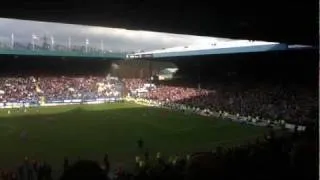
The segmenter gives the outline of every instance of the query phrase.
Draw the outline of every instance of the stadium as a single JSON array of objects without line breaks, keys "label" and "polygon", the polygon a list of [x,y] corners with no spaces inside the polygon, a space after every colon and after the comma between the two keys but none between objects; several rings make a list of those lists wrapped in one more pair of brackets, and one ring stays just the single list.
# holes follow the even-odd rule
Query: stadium
[{"label": "stadium", "polygon": [[[16,49],[17,43],[13,41],[12,46],[1,46],[3,53],[0,58],[0,160],[1,177],[15,179],[70,179],[86,175],[74,175],[73,167],[79,173],[85,168],[98,168],[87,173],[96,173],[93,179],[191,179],[248,177],[247,179],[269,179],[278,175],[282,178],[298,178],[309,179],[317,176],[315,168],[317,154],[315,129],[318,115],[317,88],[317,49],[309,48],[276,48],[255,48],[249,46],[244,50],[225,50],[210,48],[205,51],[184,46],[182,51],[176,49],[168,51],[126,53],[108,54],[102,58],[93,50],[91,56],[87,56],[88,47],[72,51],[72,55],[65,49],[52,51],[50,44],[39,46],[32,44],[28,47],[21,45]],[[60,50],[65,53],[59,55]]]}]

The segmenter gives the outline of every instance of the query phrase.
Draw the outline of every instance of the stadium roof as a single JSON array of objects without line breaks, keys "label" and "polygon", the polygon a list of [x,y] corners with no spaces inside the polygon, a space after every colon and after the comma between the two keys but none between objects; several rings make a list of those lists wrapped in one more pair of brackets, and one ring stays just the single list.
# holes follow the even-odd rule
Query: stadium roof
[{"label": "stadium roof", "polygon": [[20,46],[26,46],[28,43],[32,43],[32,39],[35,37],[37,38],[34,43],[40,45],[46,40],[46,43],[56,46],[65,47],[80,46],[84,46],[87,44],[89,47],[102,50],[106,50],[114,52],[135,52],[139,50],[149,51],[151,50],[163,48],[169,48],[177,46],[188,46],[197,44],[209,44],[217,42],[230,41],[229,39],[210,37],[186,35],[167,33],[144,31],[129,30],[118,28],[110,28],[95,26],[76,25],[70,24],[56,23],[36,21],[0,18],[0,44],[12,44],[12,41]]},{"label": "stadium roof", "polygon": [[293,1],[278,0],[258,1],[245,0],[241,1],[184,1],[180,0],[160,1],[131,1],[127,0],[119,1],[103,1],[93,0],[76,3],[72,0],[59,1],[47,0],[49,1],[36,0],[31,1],[20,1],[18,5],[16,1],[6,1],[0,5],[0,17],[48,21],[102,26],[107,27],[116,27],[137,30],[143,30],[207,36],[216,37],[246,39],[276,42],[282,42],[290,44],[306,44],[313,45],[318,44],[318,9],[319,5],[317,0]]},{"label": "stadium roof", "polygon": [[169,48],[157,50],[149,51],[148,52],[136,53],[137,54],[146,54],[151,53],[155,54],[157,53],[176,52],[180,52],[198,50],[206,50],[223,48],[242,47],[254,46],[261,45],[275,45],[280,43],[268,42],[259,41],[239,40],[234,40],[232,41],[217,41],[213,43],[209,44],[198,44],[190,46],[186,46]]},{"label": "stadium roof", "polygon": [[210,44],[203,44],[191,46],[178,47],[163,49],[144,52],[139,52],[131,54],[127,54],[127,58],[131,59],[132,58],[160,58],[166,57],[189,56],[203,55],[224,54],[247,53],[253,52],[257,52],[278,51],[287,50],[289,49],[288,45],[279,43],[269,42],[256,41],[242,40],[234,40],[232,41],[218,41],[214,43]]}]

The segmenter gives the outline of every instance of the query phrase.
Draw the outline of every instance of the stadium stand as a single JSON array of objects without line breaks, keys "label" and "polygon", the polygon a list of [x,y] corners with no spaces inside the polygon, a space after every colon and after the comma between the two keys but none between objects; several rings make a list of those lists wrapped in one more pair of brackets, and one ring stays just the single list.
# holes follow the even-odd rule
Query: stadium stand
[{"label": "stadium stand", "polygon": [[32,77],[23,78],[19,77],[19,78],[12,77],[0,79],[1,84],[0,89],[1,93],[0,98],[0,103],[2,103],[2,107],[6,104],[13,103],[38,104],[42,98],[46,103],[55,102],[62,102],[66,100],[79,100],[84,101],[92,99],[107,98],[116,98],[121,97],[123,84],[114,78],[110,80],[110,77],[62,77],[43,77],[39,78],[31,76]]},{"label": "stadium stand", "polygon": [[[66,157],[61,179],[161,179],[233,179],[237,178],[256,179],[273,179],[277,177],[281,179],[310,179],[317,178],[317,144],[315,126],[318,114],[315,74],[315,59],[304,55],[282,56],[277,55],[269,56],[264,54],[267,60],[245,62],[245,60],[236,62],[231,60],[227,62],[216,61],[210,62],[201,58],[191,60],[201,62],[201,66],[190,65],[191,67],[178,66],[183,69],[177,74],[184,79],[176,79],[169,81],[158,81],[150,82],[150,76],[159,71],[160,65],[153,64],[152,69],[149,62],[119,62],[117,70],[112,69],[112,63],[108,63],[110,77],[105,74],[96,75],[89,73],[75,73],[88,69],[85,67],[80,71],[72,71],[73,63],[68,68],[64,68],[65,72],[56,74],[36,73],[33,68],[29,73],[18,76],[7,75],[0,78],[0,101],[4,106],[10,102],[25,102],[34,103],[60,101],[80,99],[80,101],[93,99],[115,97],[123,97],[128,95],[132,98],[141,98],[147,102],[154,101],[160,105],[169,108],[195,111],[197,112],[216,113],[220,116],[231,114],[237,118],[246,117],[246,121],[256,122],[262,119],[279,123],[283,121],[299,125],[305,125],[304,132],[294,128],[292,133],[275,134],[272,128],[264,139],[253,143],[229,148],[218,147],[211,152],[196,152],[192,154],[173,155],[169,157],[162,157],[160,152],[156,155],[150,155],[145,147],[142,153],[137,154],[135,170],[124,170],[122,166],[111,168],[107,155],[101,164],[97,162],[82,160],[70,163]],[[52,167],[47,163],[26,158],[19,168],[10,170],[1,169],[0,177],[5,180],[22,179],[52,179]],[[305,58],[310,59],[310,65],[306,66],[300,61]],[[193,68],[188,77],[183,73]],[[133,70],[129,71],[130,63],[134,64]],[[271,62],[270,58],[278,57]],[[285,60],[279,62],[281,58]]]},{"label": "stadium stand", "polygon": [[[289,57],[286,54],[279,57],[274,55],[267,55],[260,60],[255,59],[246,61],[241,59],[229,60],[218,61],[210,64],[201,59],[203,65],[199,68],[209,74],[202,74],[203,78],[199,81],[197,71],[197,66],[189,72],[191,75],[182,80],[177,79],[163,82],[159,81],[155,82],[156,88],[152,89],[148,89],[147,93],[143,93],[137,94],[135,90],[142,88],[145,81],[134,79],[129,79],[125,81],[126,86],[133,91],[132,95],[137,95],[146,99],[156,101],[159,103],[175,103],[193,108],[208,109],[215,112],[226,112],[231,114],[249,117],[249,119],[263,118],[273,121],[279,121],[294,122],[299,124],[310,123],[314,123],[317,118],[317,96],[316,87],[314,79],[315,71],[315,59],[310,59],[310,65],[304,65],[300,57],[289,56],[290,60],[284,59]],[[206,65],[212,68],[205,71]],[[274,58],[272,62],[267,58]],[[272,68],[272,73],[269,72]]]}]

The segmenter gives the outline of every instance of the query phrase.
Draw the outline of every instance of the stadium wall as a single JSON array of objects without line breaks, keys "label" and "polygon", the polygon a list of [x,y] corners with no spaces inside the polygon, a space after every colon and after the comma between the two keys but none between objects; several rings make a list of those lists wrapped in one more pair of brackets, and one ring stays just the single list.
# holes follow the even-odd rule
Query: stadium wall
[{"label": "stadium wall", "polygon": [[16,102],[0,103],[0,109],[22,108],[27,107],[25,108],[32,107],[37,107],[56,106],[68,105],[83,104],[98,104],[109,103],[118,102],[123,100],[123,98],[119,97],[112,97],[108,98],[102,98],[86,100],[80,99],[69,99],[58,101],[51,101],[44,103],[41,104],[36,102],[24,102],[26,103],[20,102]]}]

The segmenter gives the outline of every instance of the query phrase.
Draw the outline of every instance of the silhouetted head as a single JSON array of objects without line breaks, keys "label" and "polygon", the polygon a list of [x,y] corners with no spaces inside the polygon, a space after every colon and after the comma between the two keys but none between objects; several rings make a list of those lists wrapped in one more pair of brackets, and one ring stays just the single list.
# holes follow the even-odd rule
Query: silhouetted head
[{"label": "silhouetted head", "polygon": [[87,160],[82,160],[80,161],[79,161],[73,165],[66,171],[64,173],[61,178],[61,180],[107,180],[106,176],[105,176],[104,172],[96,162]]},{"label": "silhouetted head", "polygon": [[108,154],[106,153],[104,157],[104,160],[108,160]]}]

